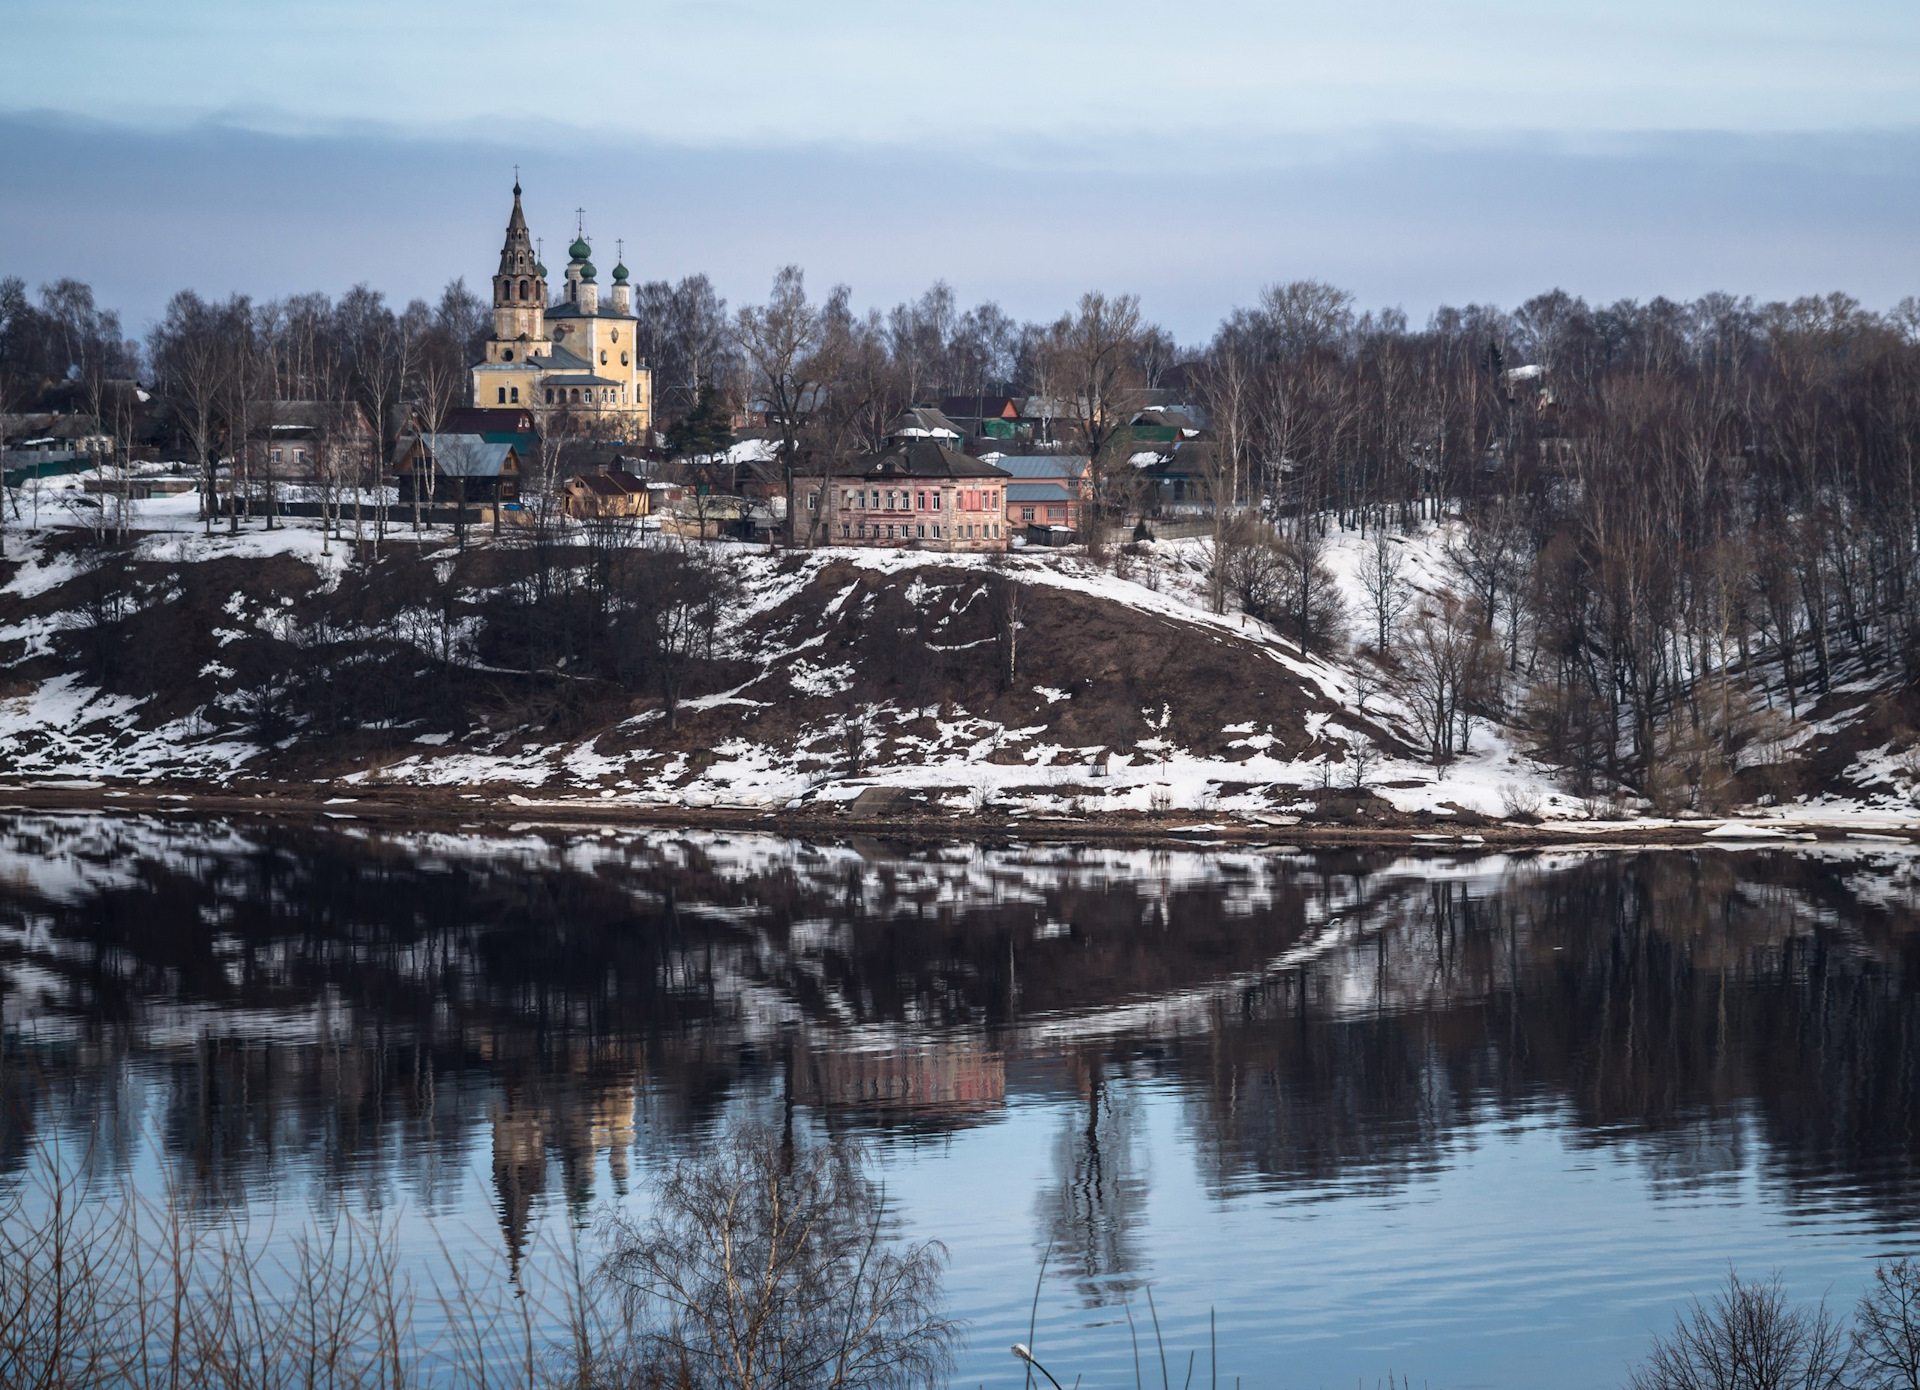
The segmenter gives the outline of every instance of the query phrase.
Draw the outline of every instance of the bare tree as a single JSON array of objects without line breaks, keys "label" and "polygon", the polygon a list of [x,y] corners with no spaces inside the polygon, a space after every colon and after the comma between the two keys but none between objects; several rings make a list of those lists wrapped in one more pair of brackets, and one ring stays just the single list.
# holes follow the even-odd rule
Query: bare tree
[{"label": "bare tree", "polygon": [[1860,1390],[1920,1390],[1920,1266],[1907,1257],[1877,1265],[1872,1283],[1856,1307],[1853,1340],[1854,1362],[1852,1384]]},{"label": "bare tree", "polygon": [[1213,349],[1198,381],[1199,394],[1211,421],[1215,442],[1204,448],[1189,448],[1201,463],[1200,477],[1209,502],[1212,527],[1212,562],[1210,580],[1210,598],[1214,613],[1224,612],[1226,595],[1226,530],[1241,499],[1244,461],[1252,423],[1252,362],[1240,341],[1224,333]]},{"label": "bare tree", "polygon": [[1724,1290],[1705,1303],[1696,1298],[1676,1319],[1672,1331],[1656,1339],[1645,1361],[1631,1372],[1631,1390],[1839,1390],[1846,1385],[1851,1354],[1845,1329],[1828,1314],[1824,1301],[1810,1308],[1789,1306],[1777,1273],[1764,1282],[1745,1282],[1730,1270]]},{"label": "bare tree", "polygon": [[817,403],[820,364],[815,360],[822,341],[821,313],[806,297],[802,268],[792,264],[778,271],[767,304],[742,308],[735,322],[735,339],[746,358],[757,390],[766,406],[770,425],[777,431],[778,449],[786,489],[789,543],[814,545],[824,507],[811,513],[806,538],[800,538],[795,479],[800,460],[800,434],[803,418]]},{"label": "bare tree", "polygon": [[1105,529],[1119,519],[1121,505],[1134,478],[1128,457],[1114,455],[1113,441],[1129,420],[1137,397],[1138,369],[1133,356],[1142,325],[1137,298],[1132,295],[1109,296],[1092,291],[1082,295],[1076,309],[1050,329],[1044,352],[1050,366],[1048,370],[1090,458],[1094,519],[1086,539],[1091,551],[1104,548]]},{"label": "bare tree", "polygon": [[1393,631],[1411,599],[1411,588],[1404,576],[1405,560],[1402,548],[1388,532],[1384,524],[1375,524],[1360,562],[1357,575],[1368,615],[1374,626],[1377,653],[1385,654]]},{"label": "bare tree", "polygon": [[700,1390],[895,1390],[937,1384],[950,1368],[957,1326],[940,1314],[943,1248],[934,1242],[903,1248],[887,1238],[880,1189],[865,1173],[863,1153],[848,1140],[808,1141],[761,1125],[742,1125],[674,1165],[658,1189],[652,1213],[643,1225],[618,1219],[604,1275],[621,1296],[629,1338],[625,1356],[601,1368],[593,1383],[607,1386],[678,1385]]},{"label": "bare tree", "polygon": [[1398,664],[1392,679],[1392,691],[1407,706],[1436,766],[1447,764],[1465,747],[1472,706],[1497,670],[1499,649],[1488,626],[1473,604],[1452,593],[1443,593],[1424,602],[1396,640]]},{"label": "bare tree", "polygon": [[1274,547],[1279,564],[1280,582],[1276,617],[1277,623],[1303,651],[1328,651],[1341,643],[1345,614],[1337,582],[1326,562],[1326,541],[1311,529],[1278,538]]},{"label": "bare tree", "polygon": [[1000,689],[1013,689],[1017,674],[1019,633],[1026,608],[1027,596],[1018,575],[1005,566],[1004,557],[995,557],[998,562],[989,576],[987,589],[988,607],[1000,660]]},{"label": "bare tree", "polygon": [[150,351],[158,390],[190,442],[202,480],[201,514],[207,533],[211,535],[215,500],[215,445],[222,374],[224,312],[189,290],[175,294],[161,323],[151,334]]}]

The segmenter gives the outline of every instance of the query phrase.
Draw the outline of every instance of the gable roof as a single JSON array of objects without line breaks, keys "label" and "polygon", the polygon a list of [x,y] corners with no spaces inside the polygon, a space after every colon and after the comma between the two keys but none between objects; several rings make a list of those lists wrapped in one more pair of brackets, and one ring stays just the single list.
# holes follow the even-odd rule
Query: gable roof
[{"label": "gable roof", "polygon": [[897,439],[950,437],[956,439],[963,438],[963,433],[940,411],[926,405],[908,408],[889,425],[889,437]]},{"label": "gable roof", "polygon": [[1010,476],[1006,471],[926,438],[914,438],[902,441],[896,446],[876,455],[867,455],[847,460],[833,468],[834,475],[839,477],[939,479],[1001,479]]},{"label": "gable roof", "polygon": [[987,419],[991,418],[1014,419],[1020,416],[1020,402],[1012,396],[987,394],[947,396],[941,399],[940,412],[951,419]]},{"label": "gable roof", "polygon": [[593,365],[588,358],[556,344],[546,356],[531,359],[534,363],[541,364],[549,371],[591,371]]},{"label": "gable roof", "polygon": [[505,434],[532,434],[535,430],[533,411],[525,407],[457,407],[448,411],[444,423],[444,432],[474,433],[486,436]]},{"label": "gable roof", "polygon": [[1005,487],[1006,499],[1009,503],[1032,503],[1043,502],[1052,503],[1069,502],[1075,499],[1067,486],[1060,482],[1014,482]]},{"label": "gable roof", "polygon": [[647,491],[649,485],[643,480],[622,470],[610,469],[600,472],[578,474],[568,480],[568,485],[579,484],[596,495],[606,497],[624,496]]},{"label": "gable roof", "polygon": [[512,443],[490,441],[475,433],[441,433],[434,441],[432,436],[418,439],[422,451],[430,456],[436,470],[446,477],[496,477],[508,470],[509,464],[517,468],[517,454]]},{"label": "gable roof", "polygon": [[1084,479],[1089,471],[1090,459],[1084,455],[1048,454],[1044,455],[998,455],[992,460],[1012,477],[1023,479]]}]

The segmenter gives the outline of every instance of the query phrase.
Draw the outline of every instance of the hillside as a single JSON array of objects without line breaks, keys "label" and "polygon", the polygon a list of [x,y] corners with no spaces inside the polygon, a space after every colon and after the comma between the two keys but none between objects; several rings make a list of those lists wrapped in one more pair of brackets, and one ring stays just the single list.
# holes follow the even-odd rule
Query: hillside
[{"label": "hillside", "polygon": [[[701,548],[726,591],[714,621],[687,646],[671,720],[656,672],[616,651],[533,660],[548,613],[523,601],[542,564],[524,545],[391,537],[377,563],[357,564],[309,526],[208,537],[160,515],[123,550],[96,548],[85,530],[40,531],[0,569],[0,761],[11,780],[230,790],[302,785],[345,798],[428,789],[492,802],[823,812],[850,805],[865,816],[1040,816],[1059,820],[1328,821],[1411,828],[1438,820],[1617,822],[1649,807],[1568,794],[1554,770],[1523,754],[1525,733],[1476,719],[1468,751],[1438,770],[1422,757],[1414,724],[1362,655],[1311,656],[1245,614],[1212,615],[1204,604],[1204,542],[1135,546],[1123,577],[1076,554],[1015,554],[996,566],[980,558],[849,549],[787,554],[724,544]],[[1772,737],[1765,779],[1733,794],[1776,805],[1719,808],[1804,822],[1904,825],[1912,808],[1900,696],[1853,689]],[[1443,535],[1433,531],[1404,542],[1415,589],[1440,584]],[[1357,537],[1335,544],[1329,563],[1356,613]],[[574,575],[574,613],[582,602],[577,555],[549,572]],[[1785,763],[1804,784],[1783,797]]]}]

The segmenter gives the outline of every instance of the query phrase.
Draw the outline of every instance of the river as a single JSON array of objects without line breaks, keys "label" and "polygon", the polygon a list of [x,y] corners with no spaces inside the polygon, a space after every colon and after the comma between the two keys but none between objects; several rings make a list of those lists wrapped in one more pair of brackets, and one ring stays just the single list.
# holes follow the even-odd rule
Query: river
[{"label": "river", "polygon": [[1091,1388],[1134,1383],[1133,1314],[1150,1384],[1160,1378],[1148,1294],[1177,1385],[1195,1353],[1195,1385],[1376,1386],[1392,1373],[1424,1386],[1616,1386],[1679,1301],[1726,1274],[1780,1272],[1791,1294],[1850,1304],[1878,1258],[1914,1248],[1920,1028],[1914,850],[1891,843],[1484,854],[951,845],[935,849],[727,834],[538,827],[398,834],[338,818],[315,830],[245,820],[8,814],[0,818],[0,1183],[29,1184],[50,1153],[82,1154],[105,1202],[120,1181],[250,1215],[375,1206],[394,1220],[410,1260],[468,1247],[520,1262],[615,1205],[639,1203],[658,1166],[745,1114],[854,1135],[869,1146],[904,1234],[946,1243],[951,1310],[970,1324],[956,1385],[1015,1384],[1038,1280],[1037,1349],[1050,1368]]}]

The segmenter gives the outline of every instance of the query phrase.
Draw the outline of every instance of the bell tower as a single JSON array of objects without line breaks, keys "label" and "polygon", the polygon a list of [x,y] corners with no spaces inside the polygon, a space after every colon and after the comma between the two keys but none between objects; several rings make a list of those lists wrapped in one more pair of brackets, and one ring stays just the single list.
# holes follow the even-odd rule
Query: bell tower
[{"label": "bell tower", "polygon": [[493,342],[489,344],[489,360],[501,360],[516,341],[535,342],[545,338],[544,315],[547,294],[544,268],[540,265],[533,246],[521,204],[521,189],[517,176],[513,189],[513,205],[505,236],[498,273],[493,277]]}]

